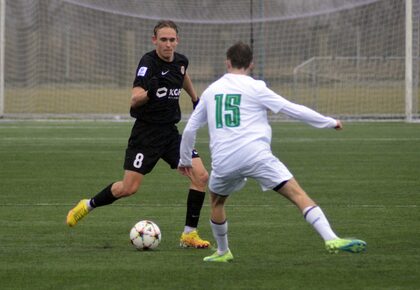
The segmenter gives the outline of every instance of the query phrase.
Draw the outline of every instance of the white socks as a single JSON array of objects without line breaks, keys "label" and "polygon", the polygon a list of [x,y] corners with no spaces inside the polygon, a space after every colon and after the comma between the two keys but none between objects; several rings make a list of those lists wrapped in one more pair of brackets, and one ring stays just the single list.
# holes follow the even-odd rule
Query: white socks
[{"label": "white socks", "polygon": [[321,236],[324,240],[325,241],[332,240],[338,238],[331,228],[331,227],[326,217],[321,209],[317,206],[312,206],[304,209],[303,212],[304,217],[308,223],[310,223],[314,228]]},{"label": "white socks", "polygon": [[88,211],[90,212],[91,211],[94,209],[91,205],[90,203],[90,199],[88,199],[86,203]]},{"label": "white socks", "polygon": [[212,229],[213,235],[217,242],[217,251],[220,256],[228,251],[228,239],[227,235],[228,229],[228,225],[227,221],[221,224],[217,224],[210,220],[210,224]]},{"label": "white socks", "polygon": [[192,227],[186,226],[184,226],[184,233],[187,234],[191,232],[196,230],[197,229]]}]

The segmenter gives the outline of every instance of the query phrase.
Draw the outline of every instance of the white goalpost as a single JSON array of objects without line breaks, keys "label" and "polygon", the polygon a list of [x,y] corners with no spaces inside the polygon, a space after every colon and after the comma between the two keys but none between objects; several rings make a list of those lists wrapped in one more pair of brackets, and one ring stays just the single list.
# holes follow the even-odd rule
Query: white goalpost
[{"label": "white goalpost", "polygon": [[405,53],[405,118],[407,122],[411,122],[413,117],[413,55],[413,23],[412,19],[413,15],[412,10],[412,0],[405,0],[406,3],[405,8],[406,13],[405,20],[405,48],[406,46]]},{"label": "white goalpost", "polygon": [[5,59],[4,61],[5,53],[4,55],[5,47],[5,18],[6,0],[0,0],[0,118],[3,117],[4,113],[4,86],[5,76],[4,71],[5,73],[4,67]]},{"label": "white goalpost", "polygon": [[[189,73],[199,94],[208,85],[225,72],[224,61],[226,49],[236,41],[241,40],[253,46],[255,62],[254,77],[265,81],[275,91],[292,101],[309,106],[327,115],[354,120],[393,120],[418,121],[420,116],[419,93],[419,64],[420,0],[253,0],[235,1],[211,0],[122,0],[0,0],[0,116],[7,118],[127,118],[131,86],[139,57],[154,48],[150,40],[154,26],[159,19],[173,19],[181,29],[178,50],[190,59]],[[181,107],[186,118],[191,111],[189,98],[181,97]],[[281,120],[281,116],[275,115],[272,120]]]}]

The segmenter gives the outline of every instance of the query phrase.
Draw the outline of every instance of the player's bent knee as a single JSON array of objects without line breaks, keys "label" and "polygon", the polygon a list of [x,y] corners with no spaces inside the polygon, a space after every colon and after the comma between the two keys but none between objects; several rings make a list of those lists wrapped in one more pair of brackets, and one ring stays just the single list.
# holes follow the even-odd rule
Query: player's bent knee
[{"label": "player's bent knee", "polygon": [[209,178],[209,176],[206,170],[198,175],[194,176],[195,177],[191,179],[192,185],[197,188],[200,188],[201,191],[204,191],[207,185],[208,180]]},{"label": "player's bent knee", "polygon": [[206,186],[208,182],[209,178],[209,175],[207,171],[203,172],[199,177],[199,181],[202,186]]},{"label": "player's bent knee", "polygon": [[119,197],[127,197],[132,195],[136,193],[138,188],[137,187],[133,187],[125,188],[123,187],[119,193]]},{"label": "player's bent knee", "polygon": [[121,181],[117,182],[115,182],[112,187],[112,192],[115,197],[119,198],[126,197],[132,195],[136,193],[139,187],[139,184],[137,183],[129,183]]}]

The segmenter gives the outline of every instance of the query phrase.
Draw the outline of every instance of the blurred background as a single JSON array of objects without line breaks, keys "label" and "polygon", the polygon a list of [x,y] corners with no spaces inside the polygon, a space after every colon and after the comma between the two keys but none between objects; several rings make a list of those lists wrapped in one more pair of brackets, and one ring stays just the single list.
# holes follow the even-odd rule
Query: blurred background
[{"label": "blurred background", "polygon": [[[264,80],[276,92],[292,101],[306,105],[328,115],[357,120],[370,119],[417,119],[419,115],[418,99],[420,0],[341,0],[249,0],[245,1],[197,0],[154,1],[131,0],[120,1],[108,0],[0,0],[2,13],[1,46],[2,53],[1,70],[1,116],[13,118],[128,118],[130,93],[137,65],[141,56],[154,48],[151,41],[154,26],[159,19],[173,19],[179,26],[180,43],[177,50],[190,59],[189,73],[199,94],[208,85],[225,73],[225,50],[236,41],[241,40],[251,45],[254,51],[255,68],[252,77]],[[185,95],[180,99],[184,117],[188,117],[192,108],[189,98]],[[412,51],[407,73],[406,47]],[[412,26],[407,38],[407,16]],[[274,120],[282,118],[275,115]]]}]

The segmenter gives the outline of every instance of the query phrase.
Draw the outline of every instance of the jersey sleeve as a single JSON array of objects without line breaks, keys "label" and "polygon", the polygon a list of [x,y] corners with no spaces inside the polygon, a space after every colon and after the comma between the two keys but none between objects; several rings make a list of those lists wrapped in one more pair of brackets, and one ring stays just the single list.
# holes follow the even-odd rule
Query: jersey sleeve
[{"label": "jersey sleeve", "polygon": [[182,66],[184,66],[185,71],[186,71],[189,65],[189,61],[187,57],[184,55],[180,54],[176,52],[174,53],[179,56],[180,60],[181,69],[182,71]]},{"label": "jersey sleeve", "polygon": [[147,91],[149,89],[148,84],[149,86],[149,81],[154,74],[153,63],[151,59],[151,58],[146,55],[141,58],[141,59],[137,67],[135,78],[133,82],[133,87],[142,87],[143,89]]},{"label": "jersey sleeve", "polygon": [[255,95],[258,95],[259,100],[264,107],[275,113],[277,113],[286,105],[288,101],[284,98],[273,91],[267,87],[264,81],[257,81],[255,86],[257,90],[257,91]]},{"label": "jersey sleeve", "polygon": [[305,122],[316,128],[333,128],[337,126],[337,121],[330,117],[325,116],[305,106],[296,104],[288,101],[285,105],[281,110],[281,112],[292,118]]},{"label": "jersey sleeve", "polygon": [[196,133],[198,129],[204,126],[207,122],[207,118],[206,103],[205,98],[200,98],[202,99],[197,106],[189,119],[185,128],[183,132],[182,137],[180,148],[180,158],[179,165],[184,166],[192,166],[192,158],[191,153],[194,147],[196,138]]},{"label": "jersey sleeve", "polygon": [[288,100],[277,94],[266,86],[265,82],[259,80],[257,87],[259,87],[259,93],[261,97],[261,101],[267,108],[275,113],[279,113],[280,112],[294,119],[302,121],[307,123],[314,127],[321,128],[333,128],[337,125],[337,121],[330,117],[325,116],[305,106],[293,103]]}]

